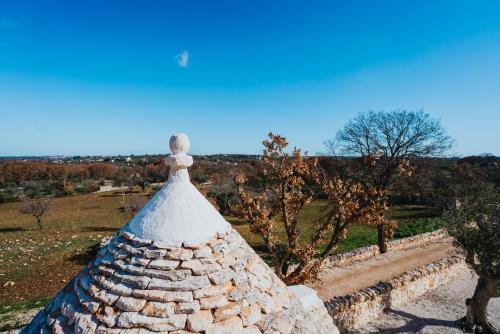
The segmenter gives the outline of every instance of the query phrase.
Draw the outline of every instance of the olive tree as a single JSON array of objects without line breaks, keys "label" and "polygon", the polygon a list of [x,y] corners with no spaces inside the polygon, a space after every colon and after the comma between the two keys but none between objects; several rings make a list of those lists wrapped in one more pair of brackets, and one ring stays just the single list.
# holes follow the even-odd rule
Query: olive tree
[{"label": "olive tree", "polygon": [[467,307],[467,313],[464,319],[466,328],[480,333],[497,333],[488,321],[487,316],[487,308],[490,298],[500,296],[500,195],[491,184],[477,184],[461,188],[458,198],[461,204],[456,208],[447,212],[443,217],[450,235],[455,237],[455,244],[464,255],[466,262],[479,277],[473,296],[466,301]]},{"label": "olive tree", "polygon": [[[419,157],[441,156],[452,146],[453,141],[443,128],[438,120],[433,119],[427,114],[420,110],[415,111],[397,110],[395,111],[371,111],[359,114],[336,133],[335,138],[326,141],[325,145],[330,154],[335,155],[341,154],[348,156],[360,157],[362,169],[354,176],[367,188],[373,188],[384,196],[397,178],[410,175],[413,169],[412,160]],[[381,253],[385,253],[387,249],[386,242],[387,232],[385,228],[387,224],[383,223],[378,225],[378,245]]]}]

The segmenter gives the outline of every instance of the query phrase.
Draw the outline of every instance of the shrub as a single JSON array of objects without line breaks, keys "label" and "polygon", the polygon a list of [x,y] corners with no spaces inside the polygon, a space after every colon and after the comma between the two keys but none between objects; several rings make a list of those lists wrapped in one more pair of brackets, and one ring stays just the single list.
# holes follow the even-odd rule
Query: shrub
[{"label": "shrub", "polygon": [[58,184],[58,194],[62,196],[74,195],[74,188],[73,184],[70,181],[64,180]]},{"label": "shrub", "polygon": [[232,192],[223,192],[219,193],[211,191],[210,190],[207,194],[208,197],[213,198],[220,213],[220,214],[225,215],[229,215],[231,212],[231,207],[235,205],[238,201],[238,197],[236,193]]},{"label": "shrub", "polygon": [[424,218],[416,220],[416,222],[400,224],[397,228],[394,234],[394,238],[404,238],[413,236],[422,233],[431,232],[443,227],[443,223],[441,219],[437,218]]},{"label": "shrub", "polygon": [[192,179],[193,179],[193,183],[198,184],[202,184],[208,182],[209,178],[207,175],[194,175]]}]

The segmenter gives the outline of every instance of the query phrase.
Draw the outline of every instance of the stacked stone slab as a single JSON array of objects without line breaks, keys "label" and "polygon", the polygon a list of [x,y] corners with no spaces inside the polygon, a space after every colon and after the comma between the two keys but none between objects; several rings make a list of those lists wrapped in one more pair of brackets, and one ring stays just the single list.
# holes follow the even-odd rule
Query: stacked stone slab
[{"label": "stacked stone slab", "polygon": [[220,333],[236,334],[267,333],[281,334],[298,333],[324,334],[337,332],[332,320],[323,304],[312,291],[305,287],[295,287],[296,297],[253,250],[236,231],[230,228],[201,243],[184,242],[179,245],[143,238],[124,228],[111,239],[100,251],[95,260],[90,263],[57,294],[50,304],[37,315],[30,325],[23,329],[20,333],[94,333],[98,334],[197,333],[215,334]]},{"label": "stacked stone slab", "polygon": [[385,310],[392,307],[396,307],[427,292],[448,282],[461,273],[467,270],[467,265],[461,256],[450,256],[433,263],[405,272],[386,281],[382,281],[370,287],[364,288],[344,296],[337,296],[325,302],[326,306],[336,325],[343,331],[348,332],[361,327],[379,315]]},{"label": "stacked stone slab", "polygon": [[332,321],[323,306],[310,310],[316,321],[308,321],[304,305],[295,297],[262,260],[246,243],[236,231],[232,230],[203,244],[172,247],[153,241],[138,238],[124,231],[110,240],[108,245],[101,249],[96,259],[74,278],[33,321],[23,332],[29,333],[145,333],[333,333]]}]

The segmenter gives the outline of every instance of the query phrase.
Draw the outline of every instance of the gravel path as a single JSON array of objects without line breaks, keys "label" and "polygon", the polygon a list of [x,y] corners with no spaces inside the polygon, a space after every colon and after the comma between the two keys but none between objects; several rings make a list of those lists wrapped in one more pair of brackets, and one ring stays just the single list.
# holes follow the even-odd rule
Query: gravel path
[{"label": "gravel path", "polygon": [[335,296],[342,296],[367,287],[377,284],[378,282],[387,280],[402,273],[430,263],[438,261],[450,255],[453,251],[452,238],[443,238],[435,241],[424,246],[402,250],[390,251],[385,254],[376,256],[367,260],[344,266],[325,269],[321,273],[318,282],[310,287],[316,289],[320,298],[325,301]]},{"label": "gravel path", "polygon": [[[430,291],[414,300],[410,301],[399,307],[388,310],[363,328],[351,333],[361,334],[372,333],[384,333],[388,334],[405,333],[431,333],[435,334],[456,333],[463,333],[457,320],[462,318],[465,314],[465,307],[464,303],[465,299],[472,296],[477,281],[477,277],[467,270],[463,274],[452,281],[447,285]],[[490,300],[488,309],[489,315],[489,319],[496,328],[500,330],[500,297]]]}]

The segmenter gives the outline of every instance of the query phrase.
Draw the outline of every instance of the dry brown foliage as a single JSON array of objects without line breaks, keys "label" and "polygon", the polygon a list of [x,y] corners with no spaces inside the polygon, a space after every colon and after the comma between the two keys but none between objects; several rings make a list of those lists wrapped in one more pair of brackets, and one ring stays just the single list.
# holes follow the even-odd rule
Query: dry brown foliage
[{"label": "dry brown foliage", "polygon": [[[264,170],[264,191],[256,192],[245,189],[245,176],[239,175],[234,178],[237,185],[240,202],[235,211],[241,218],[250,222],[250,230],[261,237],[272,257],[272,261],[276,274],[288,284],[296,284],[316,279],[322,263],[336,248],[340,240],[344,239],[349,226],[356,224],[381,224],[387,206],[382,196],[372,189],[367,190],[361,185],[353,181],[336,177],[328,179],[321,171],[315,158],[309,158],[306,154],[302,155],[301,150],[296,148],[289,154],[285,150],[288,144],[284,137],[270,133],[269,140],[263,141],[264,149],[261,159]],[[298,216],[301,209],[312,200],[313,193],[306,186],[306,182],[315,185],[326,197],[329,203],[327,213],[315,223],[315,231],[309,239],[301,238],[300,223]],[[285,249],[280,248],[276,239],[276,231],[282,223],[287,236]]]}]

